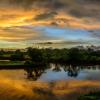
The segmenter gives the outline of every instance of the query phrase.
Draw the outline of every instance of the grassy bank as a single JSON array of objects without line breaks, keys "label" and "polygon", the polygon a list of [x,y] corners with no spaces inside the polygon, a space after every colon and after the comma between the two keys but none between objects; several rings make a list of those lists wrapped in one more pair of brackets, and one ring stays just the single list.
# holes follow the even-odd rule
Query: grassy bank
[{"label": "grassy bank", "polygon": [[85,95],[79,97],[78,100],[100,100],[100,91],[95,91],[97,92],[91,92]]},{"label": "grassy bank", "polygon": [[9,65],[7,66],[12,65],[24,65],[24,61],[10,61],[4,60],[0,60],[0,66],[5,66]]}]

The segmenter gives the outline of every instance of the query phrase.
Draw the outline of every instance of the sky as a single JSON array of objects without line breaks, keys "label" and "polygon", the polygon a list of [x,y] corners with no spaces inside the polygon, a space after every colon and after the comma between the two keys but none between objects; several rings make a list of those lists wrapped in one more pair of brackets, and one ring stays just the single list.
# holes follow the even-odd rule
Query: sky
[{"label": "sky", "polygon": [[63,41],[67,41],[68,43],[72,42],[76,44],[78,43],[98,45],[100,44],[100,0],[74,0],[0,0],[0,48],[23,48],[27,47],[32,46],[33,43],[41,42],[45,42],[49,41],[54,42]]}]

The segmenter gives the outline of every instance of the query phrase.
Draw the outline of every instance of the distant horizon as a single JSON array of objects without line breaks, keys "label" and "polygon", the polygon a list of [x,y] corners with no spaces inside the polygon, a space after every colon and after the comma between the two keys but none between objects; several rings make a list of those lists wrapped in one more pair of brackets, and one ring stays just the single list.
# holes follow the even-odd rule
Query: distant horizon
[{"label": "distant horizon", "polygon": [[[27,48],[31,47],[31,48],[37,48],[38,49],[39,48],[39,49],[42,49],[43,48],[63,49],[63,48],[70,49],[70,48],[76,48],[76,47],[84,47],[85,49],[86,47],[91,47],[91,46],[94,46],[94,47],[100,47],[100,45],[93,45],[93,44],[84,44],[84,45],[80,44],[78,45],[78,44],[65,44],[65,43],[63,44],[63,43],[53,43],[53,44],[46,44],[46,45],[45,44],[41,44],[41,43],[36,43],[37,44],[36,46],[33,45],[33,46],[21,47],[19,48],[19,47],[14,47],[12,46],[12,47],[3,47],[3,48],[0,48],[0,50],[6,50],[7,49],[7,50],[16,50],[16,49],[27,49]],[[57,45],[57,46],[52,46],[52,45]],[[44,45],[44,46],[43,46]]]}]

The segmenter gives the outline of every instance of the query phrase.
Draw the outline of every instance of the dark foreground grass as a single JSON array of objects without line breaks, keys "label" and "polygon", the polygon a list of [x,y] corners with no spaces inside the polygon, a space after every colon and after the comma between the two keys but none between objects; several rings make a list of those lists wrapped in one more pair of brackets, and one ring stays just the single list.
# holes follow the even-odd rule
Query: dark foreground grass
[{"label": "dark foreground grass", "polygon": [[91,92],[88,94],[81,96],[80,96],[78,100],[100,100],[100,91],[95,91],[97,92]]}]

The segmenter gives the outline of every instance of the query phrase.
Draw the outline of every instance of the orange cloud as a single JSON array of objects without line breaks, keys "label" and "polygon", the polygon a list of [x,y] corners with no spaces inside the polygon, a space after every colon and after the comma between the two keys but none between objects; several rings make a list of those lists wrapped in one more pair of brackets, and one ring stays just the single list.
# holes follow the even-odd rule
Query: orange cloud
[{"label": "orange cloud", "polygon": [[96,29],[100,29],[100,19],[99,21],[100,15],[100,7],[96,4],[90,3],[92,4],[86,5],[88,4],[83,4],[83,5],[79,3],[74,0],[51,0],[42,0],[44,1],[38,0],[1,0],[0,3],[0,40],[16,41],[23,40],[27,40],[32,38],[37,39],[38,36],[44,37],[43,35],[31,29],[19,28],[17,27],[26,26],[41,26],[39,25],[48,26],[55,26],[67,28],[72,28],[87,29],[91,30]]},{"label": "orange cloud", "polygon": [[36,32],[31,29],[26,28],[14,27],[13,27],[11,28],[0,29],[0,40],[14,41],[18,41],[21,40],[19,41],[23,40],[27,40],[38,36],[40,34]]}]

